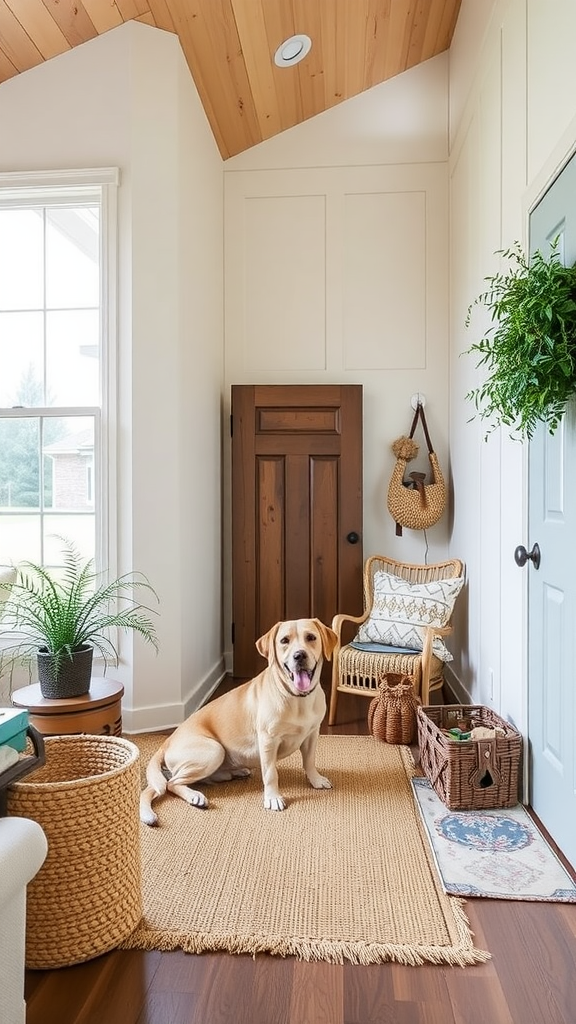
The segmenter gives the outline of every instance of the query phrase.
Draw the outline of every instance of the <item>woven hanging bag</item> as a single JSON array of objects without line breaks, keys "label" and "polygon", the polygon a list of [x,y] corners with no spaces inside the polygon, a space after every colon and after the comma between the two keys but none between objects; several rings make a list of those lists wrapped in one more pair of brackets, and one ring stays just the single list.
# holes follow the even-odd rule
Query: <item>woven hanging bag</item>
[{"label": "woven hanging bag", "polygon": [[379,682],[380,694],[371,701],[368,711],[368,728],[375,738],[388,743],[408,745],[415,741],[417,734],[417,724],[416,709],[421,703],[414,691],[414,680],[412,676],[399,673],[386,673]]},{"label": "woven hanging bag", "polygon": [[[403,527],[422,531],[435,524],[442,516],[446,503],[446,486],[436,453],[433,450],[422,405],[418,404],[409,435],[398,438],[392,445],[392,450],[397,459],[389,484],[387,501],[388,509],[396,522],[396,534],[401,536]],[[420,418],[427,442],[432,478],[430,483],[425,483],[425,474],[415,472],[410,474],[410,480],[405,482],[405,474],[408,462],[418,455],[419,447],[413,438],[418,420]]]}]

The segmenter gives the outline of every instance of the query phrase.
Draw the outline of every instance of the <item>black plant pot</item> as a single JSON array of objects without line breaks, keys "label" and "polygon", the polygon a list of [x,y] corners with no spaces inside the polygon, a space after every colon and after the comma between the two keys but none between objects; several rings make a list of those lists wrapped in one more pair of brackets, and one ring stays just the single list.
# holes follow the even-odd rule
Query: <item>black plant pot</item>
[{"label": "black plant pot", "polygon": [[92,669],[93,649],[90,645],[84,645],[74,653],[70,659],[65,653],[57,663],[55,655],[48,651],[40,649],[37,654],[38,675],[42,697],[52,699],[58,699],[76,697],[89,693]]}]

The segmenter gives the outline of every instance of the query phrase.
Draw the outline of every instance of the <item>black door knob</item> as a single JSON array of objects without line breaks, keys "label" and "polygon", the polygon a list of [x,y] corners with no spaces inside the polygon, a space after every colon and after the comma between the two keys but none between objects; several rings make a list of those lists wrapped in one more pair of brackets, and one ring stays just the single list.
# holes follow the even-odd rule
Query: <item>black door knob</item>
[{"label": "black door knob", "polygon": [[535,569],[539,568],[541,560],[541,554],[539,546],[536,542],[531,551],[527,552],[526,548],[522,545],[520,545],[515,549],[514,556],[515,562],[519,567],[523,567],[529,559],[533,562]]},{"label": "black door knob", "polygon": [[350,544],[354,544],[358,543],[359,539],[359,534],[353,531],[348,534],[346,538],[347,540]]}]

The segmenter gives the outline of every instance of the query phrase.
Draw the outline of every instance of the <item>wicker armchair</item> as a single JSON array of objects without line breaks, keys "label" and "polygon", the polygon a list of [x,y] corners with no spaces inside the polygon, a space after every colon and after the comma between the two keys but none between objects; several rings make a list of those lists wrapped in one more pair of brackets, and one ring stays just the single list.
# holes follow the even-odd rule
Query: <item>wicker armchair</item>
[{"label": "wicker armchair", "polygon": [[429,703],[431,693],[442,688],[444,663],[433,652],[432,645],[435,637],[448,635],[451,631],[450,623],[443,627],[427,627],[422,651],[378,645],[369,645],[377,650],[360,650],[342,641],[344,622],[355,623],[357,628],[369,618],[374,602],[374,576],[380,570],[415,584],[426,584],[435,581],[463,577],[464,564],[458,559],[427,565],[421,565],[398,562],[384,556],[374,555],[367,559],[364,566],[364,613],[357,617],[340,613],[333,618],[332,627],[339,639],[332,656],[332,679],[329,715],[329,725],[336,724],[338,696],[340,692],[354,693],[373,698],[378,692],[379,681],[384,673],[391,672],[413,675],[416,694],[420,696],[424,705]]}]

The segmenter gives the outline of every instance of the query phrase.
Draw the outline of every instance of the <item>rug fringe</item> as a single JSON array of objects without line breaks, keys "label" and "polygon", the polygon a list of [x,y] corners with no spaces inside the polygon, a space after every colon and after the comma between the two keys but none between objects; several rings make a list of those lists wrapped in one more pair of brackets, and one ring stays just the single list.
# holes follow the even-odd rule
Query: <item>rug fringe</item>
[{"label": "rug fringe", "polygon": [[[453,913],[460,944],[465,947],[473,947],[474,934],[471,929],[464,908],[466,900],[459,897],[448,896]],[[417,766],[411,749],[406,745],[399,748],[404,767],[409,780],[417,774]],[[491,954],[486,951],[474,949],[476,957],[475,962],[485,962],[491,959]],[[428,853],[429,857],[433,861],[428,844],[425,840],[425,832],[420,815],[418,819],[424,847]]]},{"label": "rug fringe", "polygon": [[394,962],[409,966],[420,966],[428,963],[440,965],[467,966],[485,962],[491,958],[488,952],[474,948],[471,943],[471,933],[459,899],[453,899],[454,911],[463,945],[450,947],[429,945],[416,947],[389,943],[347,942],[299,938],[281,938],[252,936],[238,937],[196,933],[188,934],[175,932],[155,931],[139,928],[119,945],[121,949],[159,950],[165,952],[180,949],[190,954],[223,951],[233,954],[248,954],[254,957],[261,953],[283,957],[294,957],[300,961],[364,965]]}]

